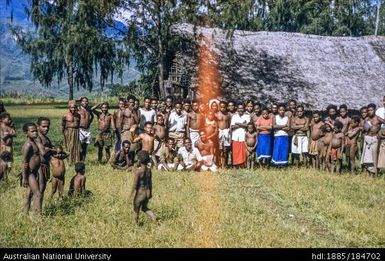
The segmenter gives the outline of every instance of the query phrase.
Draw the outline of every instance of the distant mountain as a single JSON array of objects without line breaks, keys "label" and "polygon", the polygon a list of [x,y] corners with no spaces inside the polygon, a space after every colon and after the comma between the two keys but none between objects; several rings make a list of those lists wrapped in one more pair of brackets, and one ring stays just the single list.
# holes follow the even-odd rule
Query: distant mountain
[{"label": "distant mountain", "polygon": [[[0,95],[13,94],[56,97],[66,97],[68,86],[65,79],[61,82],[55,82],[48,88],[41,85],[38,81],[34,81],[30,71],[30,59],[28,55],[24,54],[16,42],[10,30],[9,25],[21,26],[27,30],[34,30],[34,27],[28,20],[24,10],[28,5],[28,1],[24,0],[15,0],[11,1],[10,5],[6,5],[6,0],[0,0]],[[132,59],[129,70],[126,68],[123,74],[123,83],[126,84],[131,81],[136,79],[140,76],[140,72],[135,67],[136,62]],[[100,90],[99,78],[96,74],[94,81],[95,91]],[[107,35],[114,35],[119,33],[117,29],[107,28]],[[115,26],[123,31],[126,29],[123,23],[116,21]],[[115,76],[113,83],[121,83],[121,79]],[[107,83],[112,82],[108,79]]]}]

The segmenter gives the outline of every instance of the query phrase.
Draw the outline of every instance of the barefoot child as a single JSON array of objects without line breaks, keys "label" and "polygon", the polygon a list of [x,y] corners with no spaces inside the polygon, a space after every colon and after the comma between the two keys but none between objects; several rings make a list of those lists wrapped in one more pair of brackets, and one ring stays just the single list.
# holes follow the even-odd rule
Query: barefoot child
[{"label": "barefoot child", "polygon": [[38,179],[38,171],[40,167],[40,152],[38,147],[35,141],[38,135],[36,125],[33,123],[27,123],[23,125],[23,131],[26,135],[27,139],[23,146],[22,150],[23,160],[22,167],[23,165],[22,178],[22,185],[27,188],[26,199],[24,205],[24,212],[28,215],[29,211],[32,198],[34,199],[33,205],[36,213],[40,214],[42,206],[42,194],[40,191]]},{"label": "barefoot child", "polygon": [[266,166],[269,164],[269,160],[271,157],[271,136],[270,134],[272,130],[273,126],[273,119],[269,117],[269,112],[267,108],[263,108],[262,111],[261,117],[259,118],[255,124],[258,132],[257,151],[257,156],[262,166]]},{"label": "barefoot child", "polygon": [[51,183],[52,181],[52,188],[50,197],[52,198],[54,194],[55,194],[57,190],[59,194],[59,198],[63,198],[64,191],[65,175],[65,166],[64,161],[68,156],[63,150],[62,146],[58,145],[54,148],[56,149],[56,153],[51,156],[52,176]]},{"label": "barefoot child", "polygon": [[[157,114],[156,120],[157,118],[157,120],[153,127],[155,133],[154,148],[155,161],[156,163],[159,161],[160,153],[161,149],[165,147],[166,145],[166,141],[167,131],[164,119],[164,116],[161,114]],[[157,165],[154,167],[157,168]]]},{"label": "barefoot child", "polygon": [[319,146],[318,150],[320,154],[321,158],[320,159],[321,170],[325,171],[327,167],[329,170],[330,166],[330,162],[328,156],[328,149],[330,144],[333,137],[333,132],[331,127],[330,124],[324,124],[321,130],[324,136],[320,139],[320,141],[318,145]]},{"label": "barefoot child", "polygon": [[316,111],[314,112],[313,113],[312,120],[310,124],[310,133],[311,139],[309,149],[309,156],[311,160],[313,169],[319,169],[320,167],[321,154],[319,148],[320,141],[323,136],[322,127],[324,126],[324,122],[321,120],[321,116],[320,112]]},{"label": "barefoot child", "polygon": [[279,167],[288,165],[289,140],[288,132],[290,129],[290,121],[288,116],[285,116],[285,106],[286,105],[282,104],[278,106],[278,114],[274,116],[274,122],[273,126],[275,131],[274,136],[274,141],[273,154],[272,161],[273,165]]},{"label": "barefoot child", "polygon": [[335,121],[334,126],[334,132],[333,137],[329,146],[329,151],[331,166],[331,173],[333,174],[335,170],[336,172],[341,173],[341,170],[343,153],[345,145],[345,135],[342,131],[343,127],[342,123],[338,121]]},{"label": "barefoot child", "polygon": [[358,140],[360,135],[361,129],[359,125],[360,123],[360,118],[357,116],[353,116],[351,121],[350,130],[348,130],[346,139],[347,145],[346,143],[347,150],[346,148],[347,154],[347,158],[349,167],[352,174],[355,172],[355,158],[357,153],[358,145]]},{"label": "barefoot child", "polygon": [[212,110],[207,113],[207,117],[205,120],[204,127],[206,134],[207,139],[211,141],[213,145],[213,159],[216,164],[218,164],[219,160],[218,154],[219,149],[218,142],[218,132],[219,134],[218,128],[218,124],[216,120],[215,114]]},{"label": "barefoot child", "polygon": [[151,169],[147,167],[147,166],[150,161],[149,152],[142,150],[137,155],[138,160],[141,164],[140,168],[136,171],[132,185],[130,196],[130,198],[133,202],[133,217],[135,222],[138,223],[139,215],[140,209],[145,213],[155,222],[157,221],[157,217],[155,215],[148,207],[149,200],[152,198],[152,176]]},{"label": "barefoot child", "polygon": [[246,138],[247,154],[247,169],[254,169],[255,157],[257,142],[257,133],[255,127],[253,123],[248,123],[247,126],[245,140]]},{"label": "barefoot child", "polygon": [[86,177],[84,176],[85,172],[85,164],[82,162],[77,162],[75,165],[75,170],[76,174],[71,180],[68,194],[71,196],[85,195],[86,189],[85,190]]},{"label": "barefoot child", "polygon": [[154,145],[155,137],[153,133],[153,123],[148,121],[144,123],[144,127],[143,128],[144,132],[140,133],[135,139],[133,139],[132,143],[137,143],[141,141],[142,143],[142,150],[146,151],[151,155],[150,158],[154,166],[154,161],[156,164],[156,160],[155,155],[152,155],[154,151]]}]

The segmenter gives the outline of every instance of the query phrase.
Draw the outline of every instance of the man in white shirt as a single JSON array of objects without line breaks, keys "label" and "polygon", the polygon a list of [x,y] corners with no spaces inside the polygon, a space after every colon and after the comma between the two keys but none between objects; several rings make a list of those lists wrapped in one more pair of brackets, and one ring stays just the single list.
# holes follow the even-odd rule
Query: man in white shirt
[{"label": "man in white shirt", "polygon": [[244,104],[239,104],[237,107],[237,112],[232,116],[230,125],[232,132],[232,155],[233,159],[232,160],[233,166],[239,166],[244,167],[246,160],[246,148],[245,137],[247,125],[250,121],[250,115],[244,114]]},{"label": "man in white shirt", "polygon": [[170,113],[168,121],[169,133],[169,137],[175,139],[177,147],[179,148],[183,146],[183,140],[185,136],[187,120],[187,116],[186,115],[182,113],[182,105],[180,102],[176,102],[174,110]]},{"label": "man in white shirt", "polygon": [[179,163],[184,167],[185,170],[199,170],[201,165],[201,155],[198,149],[192,146],[192,143],[190,138],[185,138],[184,140],[183,147],[179,148],[178,152],[178,156],[183,159],[183,160],[184,161]]},{"label": "man in white shirt", "polygon": [[145,122],[150,122],[154,123],[156,114],[156,112],[155,110],[151,108],[151,99],[147,97],[144,100],[144,106],[143,108],[139,108],[139,117],[140,121],[139,126],[141,131],[143,131],[144,126]]}]

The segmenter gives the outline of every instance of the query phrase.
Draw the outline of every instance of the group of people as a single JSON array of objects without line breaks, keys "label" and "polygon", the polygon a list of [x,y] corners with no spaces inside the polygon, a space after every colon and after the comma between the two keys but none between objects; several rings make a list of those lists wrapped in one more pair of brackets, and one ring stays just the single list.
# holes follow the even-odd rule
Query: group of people
[{"label": "group of people", "polygon": [[[288,166],[289,162],[297,167],[303,165],[338,173],[345,169],[356,172],[356,158],[359,158],[362,167],[371,175],[375,175],[378,169],[385,169],[385,117],[384,106],[377,109],[375,104],[370,104],[360,109],[360,114],[349,116],[348,107],[344,104],[338,106],[330,105],[326,108],[326,112],[312,111],[310,119],[306,114],[304,107],[293,100],[282,104],[271,102],[265,106],[251,100],[239,103],[222,101],[214,99],[207,102],[193,101],[173,101],[172,96],[162,100],[146,97],[143,101],[143,107],[139,107],[139,100],[132,96],[119,99],[118,107],[113,113],[109,113],[109,103],[103,103],[90,107],[86,97],[81,97],[79,110],[75,101],[69,101],[69,110],[63,118],[63,131],[70,164],[79,161],[84,161],[87,151],[87,146],[91,140],[90,126],[95,114],[98,122],[98,127],[95,144],[98,148],[98,161],[103,162],[103,150],[114,169],[131,169],[136,160],[135,155],[142,150],[150,154],[151,168],[167,171],[176,170],[209,170],[215,172],[220,168],[232,167],[253,169],[257,165],[263,167],[271,166],[282,167]],[[111,147],[115,148],[114,158],[110,159]]]},{"label": "group of people", "polygon": [[[107,101],[90,107],[87,97],[81,97],[78,101],[72,100],[68,102],[68,111],[62,116],[62,128],[66,152],[59,146],[53,147],[47,135],[50,125],[50,119],[43,117],[38,118],[37,123],[27,123],[22,127],[27,139],[23,147],[23,163],[22,184],[28,188],[25,206],[25,211],[29,210],[32,194],[35,198],[34,205],[37,211],[41,211],[41,204],[47,181],[50,176],[50,164],[52,168],[52,196],[57,190],[62,197],[63,192],[65,168],[64,159],[68,160],[69,165],[75,164],[76,175],[72,180],[70,186],[71,194],[83,193],[85,189],[84,165],[88,146],[92,140],[90,128],[95,117],[97,121],[97,132],[94,145],[98,148],[98,161],[103,163],[104,156],[114,169],[129,170],[137,167],[132,191],[136,221],[140,208],[156,221],[156,216],[146,206],[151,195],[151,168],[166,171],[184,170],[216,172],[220,168],[228,167],[253,169],[257,166],[264,168],[270,166],[282,168],[291,164],[297,166],[311,166],[317,169],[340,173],[343,169],[356,172],[356,157],[360,160],[361,165],[370,176],[375,176],[380,168],[385,170],[385,95],[383,99],[384,107],[377,109],[374,103],[361,108],[359,114],[350,116],[347,105],[329,105],[325,112],[313,111],[306,115],[305,109],[294,100],[284,103],[271,102],[265,106],[251,100],[244,102],[225,101],[213,99],[206,102],[194,100],[174,101],[172,97],[161,100],[146,97],[143,101],[143,107],[139,107],[140,101],[130,94],[126,99],[120,97],[117,109],[110,114]],[[3,109],[0,115],[1,125],[0,178],[9,170],[12,157],[12,140],[16,133],[10,115]],[[115,153],[111,159],[111,149]]]}]

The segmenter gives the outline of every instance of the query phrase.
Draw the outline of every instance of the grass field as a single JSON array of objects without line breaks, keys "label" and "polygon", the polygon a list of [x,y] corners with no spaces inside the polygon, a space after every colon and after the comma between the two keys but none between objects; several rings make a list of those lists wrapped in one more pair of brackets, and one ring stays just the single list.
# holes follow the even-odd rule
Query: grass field
[{"label": "grass field", "polygon": [[[91,145],[86,163],[87,189],[93,194],[85,199],[60,201],[55,198],[50,200],[45,196],[42,218],[34,215],[26,216],[21,213],[25,189],[19,186],[15,174],[21,171],[21,162],[20,151],[25,138],[20,129],[23,123],[36,119],[40,115],[50,117],[52,121],[49,136],[54,144],[63,144],[63,138],[60,132],[60,117],[66,110],[64,106],[31,105],[27,106],[6,106],[17,126],[18,136],[15,140],[15,164],[8,183],[0,185],[0,247],[205,247],[385,247],[385,177],[371,179],[362,174],[333,176],[329,174],[305,169],[239,171],[227,170],[216,173],[160,172],[154,171],[153,176],[154,196],[149,205],[161,220],[160,225],[155,225],[145,216],[141,214],[139,227],[131,219],[132,204],[128,201],[128,194],[133,173],[112,170],[109,165],[99,165],[96,161],[96,149]],[[74,174],[73,168],[67,169],[66,180],[66,191],[70,179]],[[46,194],[51,190],[49,182]]]}]

